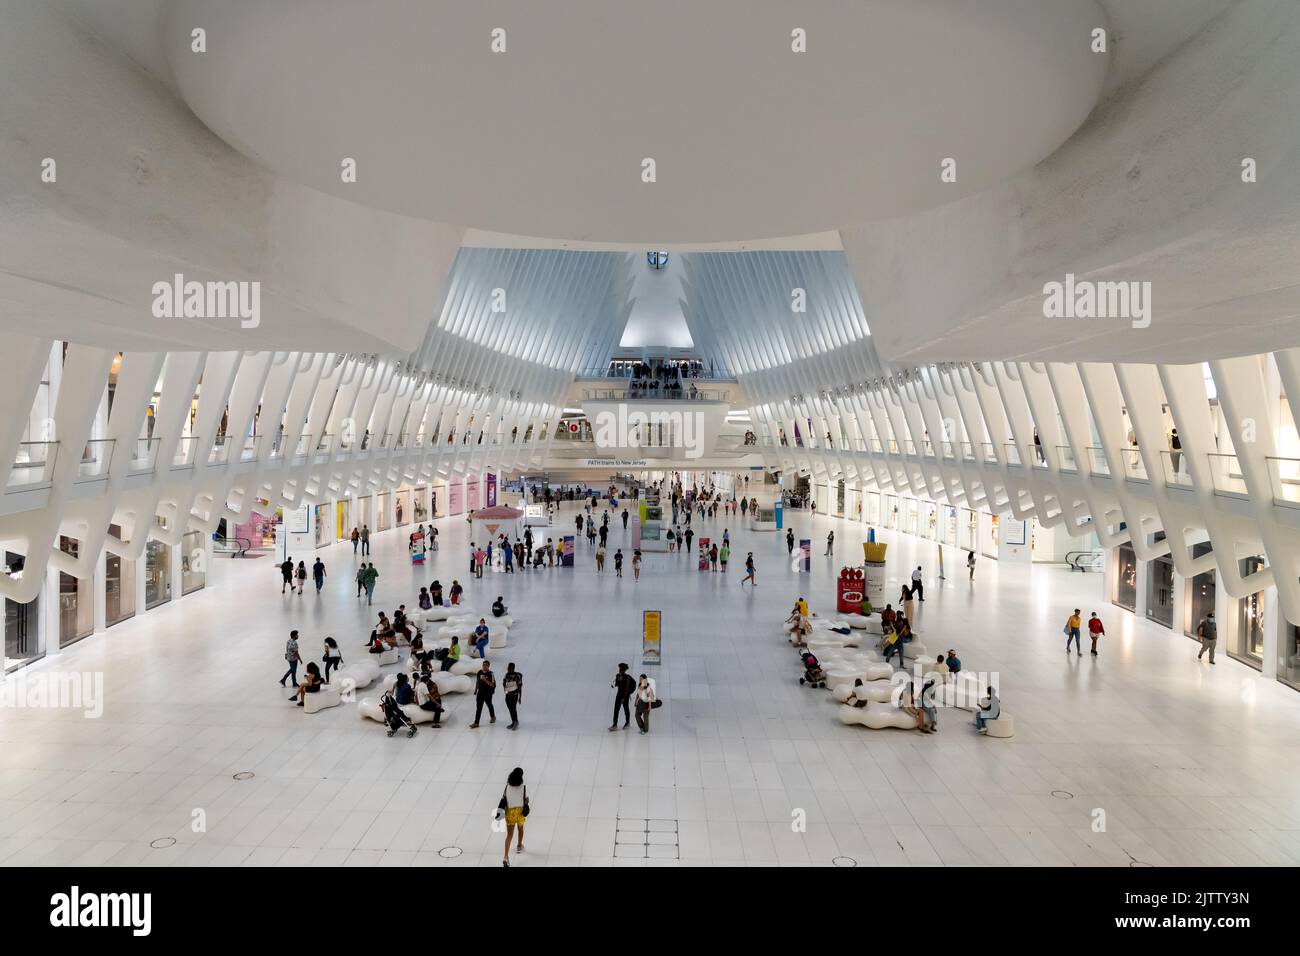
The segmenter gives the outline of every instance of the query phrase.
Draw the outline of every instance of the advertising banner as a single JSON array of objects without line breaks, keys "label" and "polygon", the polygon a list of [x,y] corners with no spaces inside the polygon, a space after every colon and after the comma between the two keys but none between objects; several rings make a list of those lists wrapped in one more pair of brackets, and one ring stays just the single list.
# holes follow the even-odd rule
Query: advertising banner
[{"label": "advertising banner", "polygon": [[497,506],[497,476],[491,472],[486,475],[486,493],[487,497],[486,506],[490,508]]},{"label": "advertising banner", "polygon": [[710,539],[706,537],[702,537],[698,539],[698,550],[699,560],[698,569],[701,571],[709,571],[709,559]]},{"label": "advertising banner", "polygon": [[566,535],[561,538],[560,544],[561,550],[561,555],[560,566],[565,567],[574,568],[575,550],[575,535]]},{"label": "advertising banner", "polygon": [[643,614],[643,645],[642,664],[661,664],[661,635],[662,615],[660,610],[645,610]]},{"label": "advertising banner", "polygon": [[801,573],[810,573],[811,569],[811,543],[810,539],[800,539],[799,544],[800,557],[799,562],[799,569]]}]

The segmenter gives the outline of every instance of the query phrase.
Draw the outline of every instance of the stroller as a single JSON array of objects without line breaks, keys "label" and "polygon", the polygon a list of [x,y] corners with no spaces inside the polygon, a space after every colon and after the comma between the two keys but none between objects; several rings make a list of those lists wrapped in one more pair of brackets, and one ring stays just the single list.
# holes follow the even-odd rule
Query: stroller
[{"label": "stroller", "polygon": [[397,731],[407,727],[407,738],[413,737],[416,733],[417,729],[414,723],[403,711],[396,701],[391,692],[385,692],[380,699],[380,705],[387,728],[387,737],[393,737]]},{"label": "stroller", "polygon": [[805,669],[804,676],[800,677],[799,681],[801,685],[807,684],[812,687],[826,687],[826,675],[817,658],[813,653],[806,651],[799,655]]}]

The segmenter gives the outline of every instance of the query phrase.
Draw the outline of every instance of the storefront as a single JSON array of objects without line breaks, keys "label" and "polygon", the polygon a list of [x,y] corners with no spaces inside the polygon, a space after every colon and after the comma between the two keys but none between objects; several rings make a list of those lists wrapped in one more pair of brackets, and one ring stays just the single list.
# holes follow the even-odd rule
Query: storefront
[{"label": "storefront", "polygon": [[375,521],[373,530],[378,531],[386,530],[392,527],[391,520],[391,495],[388,491],[375,495],[376,506]]},{"label": "storefront", "polygon": [[985,512],[985,517],[987,524],[987,534],[983,536],[983,547],[981,552],[983,556],[995,559],[999,558],[999,516]]},{"label": "storefront", "polygon": [[1114,593],[1113,603],[1136,614],[1137,594],[1137,580],[1138,564],[1134,550],[1129,544],[1122,544],[1116,549]]},{"label": "storefront", "polygon": [[[1259,591],[1237,601],[1237,618],[1227,646],[1229,656],[1256,669],[1262,669],[1264,636],[1266,625],[1266,596],[1264,591]],[[1245,577],[1262,569],[1266,565],[1263,557],[1253,556],[1240,560],[1240,573]]]},{"label": "storefront", "polygon": [[397,491],[395,497],[395,526],[400,527],[406,524],[410,523],[412,514],[411,497],[410,489]]},{"label": "storefront", "polygon": [[845,510],[846,487],[844,480],[838,480],[836,484],[834,513],[839,516],[844,516]]},{"label": "storefront", "polygon": [[344,498],[335,502],[335,537],[337,541],[349,540],[353,526],[352,517],[352,499]]},{"label": "storefront", "polygon": [[171,562],[172,548],[163,541],[151,540],[146,543],[145,564],[145,609],[148,610],[170,601],[172,597]]},{"label": "storefront", "polygon": [[314,529],[314,544],[318,548],[334,543],[334,523],[331,519],[331,507],[329,503],[318,504],[313,507]]},{"label": "storefront", "polygon": [[907,533],[915,535],[917,532],[918,524],[919,506],[916,499],[908,498],[903,500],[904,514],[904,519],[903,530]]},{"label": "storefront", "polygon": [[881,494],[878,492],[869,492],[867,496],[868,507],[867,510],[867,517],[868,523],[874,526],[881,524]]},{"label": "storefront", "polygon": [[[368,495],[355,498],[352,505],[351,526],[359,530],[364,526],[372,524],[373,506],[373,496]],[[348,534],[349,538],[351,531],[349,528]]]},{"label": "storefront", "polygon": [[200,531],[190,531],[183,535],[181,557],[181,582],[182,596],[206,587],[206,575],[207,553],[204,533]]},{"label": "storefront", "polygon": [[429,487],[421,485],[414,489],[412,504],[412,520],[418,524],[424,523],[429,520],[429,508],[428,503]]},{"label": "storefront", "polygon": [[[4,668],[5,674],[45,657],[45,650],[39,626],[39,597],[24,604],[5,598],[5,653]],[[24,565],[24,557],[15,553],[5,552],[4,574],[13,580],[21,579]]]},{"label": "storefront", "polygon": [[962,509],[963,519],[962,523],[963,531],[963,538],[961,545],[965,550],[975,552],[978,546],[978,513],[971,509]]},{"label": "storefront", "polygon": [[[79,578],[60,572],[58,576],[59,584],[59,647],[66,647],[92,634],[94,630],[93,578]],[[60,550],[75,560],[79,554],[79,545],[76,539],[60,536]]]},{"label": "storefront", "polygon": [[[105,626],[111,626],[133,617],[136,612],[136,575],[135,562],[106,551],[105,556]],[[121,526],[111,525],[109,531],[112,536],[120,537]]]},{"label": "storefront", "polygon": [[1173,616],[1174,568],[1172,560],[1169,556],[1162,556],[1147,562],[1147,599],[1145,612],[1147,619],[1172,629],[1173,625]]},{"label": "storefront", "polygon": [[1295,689],[1300,690],[1300,630],[1297,626],[1288,624],[1285,630],[1284,639],[1280,642],[1278,668],[1278,679]]},{"label": "storefront", "polygon": [[[1184,634],[1193,640],[1199,641],[1195,630],[1208,613],[1214,612],[1217,588],[1217,575],[1213,568],[1187,579],[1185,585],[1185,609],[1183,625]],[[1208,542],[1194,545],[1192,549],[1193,558],[1212,553],[1212,546]]]}]

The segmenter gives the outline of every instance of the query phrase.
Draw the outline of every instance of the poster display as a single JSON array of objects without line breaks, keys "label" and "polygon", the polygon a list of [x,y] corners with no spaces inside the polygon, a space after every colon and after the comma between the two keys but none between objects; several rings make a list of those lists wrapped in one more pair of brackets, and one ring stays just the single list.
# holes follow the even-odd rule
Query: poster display
[{"label": "poster display", "polygon": [[810,573],[811,569],[811,543],[810,539],[800,539],[799,544],[799,550],[800,554],[799,563],[799,571],[802,573]]},{"label": "poster display", "polygon": [[661,664],[661,639],[662,615],[660,610],[645,610],[643,614],[643,643],[642,664]]},{"label": "poster display", "polygon": [[495,507],[497,504],[497,476],[491,472],[486,475],[486,507]]},{"label": "poster display", "polygon": [[698,539],[698,571],[709,571],[709,559],[710,539],[706,537],[701,537]]},{"label": "poster display", "polygon": [[574,568],[575,548],[575,535],[566,535],[561,538],[560,546],[561,548],[561,555],[560,566],[565,567]]}]

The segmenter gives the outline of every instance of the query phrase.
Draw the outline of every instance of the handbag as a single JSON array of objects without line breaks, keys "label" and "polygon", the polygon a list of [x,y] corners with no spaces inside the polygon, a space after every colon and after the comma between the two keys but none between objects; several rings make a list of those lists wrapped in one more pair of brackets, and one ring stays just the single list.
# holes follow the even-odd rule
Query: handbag
[{"label": "handbag", "polygon": [[663,705],[663,701],[657,698],[651,702],[651,709],[658,709]]}]

